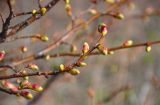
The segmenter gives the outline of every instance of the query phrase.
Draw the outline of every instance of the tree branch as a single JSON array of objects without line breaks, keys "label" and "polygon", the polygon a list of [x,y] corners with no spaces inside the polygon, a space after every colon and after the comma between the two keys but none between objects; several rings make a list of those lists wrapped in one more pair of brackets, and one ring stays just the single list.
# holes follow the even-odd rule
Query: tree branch
[{"label": "tree branch", "polygon": [[[16,25],[11,28],[9,34],[8,32],[7,37],[11,36],[18,32],[22,30],[34,22],[40,19],[43,15],[41,15],[35,14],[37,15],[33,15],[27,19],[20,23]],[[59,2],[57,1],[61,1],[59,0],[52,0],[52,1],[48,3],[45,7],[46,9],[46,13],[53,7]],[[40,10],[38,11],[36,11],[40,13],[42,11]]]}]

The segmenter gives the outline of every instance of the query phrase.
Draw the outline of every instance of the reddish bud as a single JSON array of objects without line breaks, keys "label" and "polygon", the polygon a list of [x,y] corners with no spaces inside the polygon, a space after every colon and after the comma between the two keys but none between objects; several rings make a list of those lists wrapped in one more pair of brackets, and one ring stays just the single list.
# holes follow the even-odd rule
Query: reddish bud
[{"label": "reddish bud", "polygon": [[33,96],[30,92],[26,91],[22,91],[21,90],[20,95],[27,99],[32,99],[33,97]]},{"label": "reddish bud", "polygon": [[32,89],[38,92],[42,92],[43,90],[43,88],[37,84],[33,84],[31,85],[31,89]]},{"label": "reddish bud", "polygon": [[153,14],[155,10],[154,9],[153,7],[149,7],[145,9],[145,11],[148,15]]},{"label": "reddish bud", "polygon": [[7,81],[4,80],[1,82],[4,87],[13,91],[16,92],[18,91],[18,87],[17,87],[13,84]]},{"label": "reddish bud", "polygon": [[5,55],[5,51],[0,51],[0,61],[4,59]]},{"label": "reddish bud", "polygon": [[104,37],[106,35],[108,31],[107,28],[106,24],[102,23],[101,22],[98,26],[98,32],[102,34]]},{"label": "reddish bud", "polygon": [[28,87],[32,84],[27,80],[23,81],[20,83],[20,88]]},{"label": "reddish bud", "polygon": [[93,98],[95,95],[95,90],[94,92],[93,88],[88,88],[87,92],[89,97]]}]

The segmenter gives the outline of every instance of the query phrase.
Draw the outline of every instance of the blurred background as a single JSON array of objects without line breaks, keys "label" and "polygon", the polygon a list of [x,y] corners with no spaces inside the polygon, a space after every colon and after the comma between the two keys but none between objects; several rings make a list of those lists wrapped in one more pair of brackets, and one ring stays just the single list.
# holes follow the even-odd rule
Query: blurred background
[{"label": "blurred background", "polygon": [[[73,76],[66,74],[57,78],[49,87],[40,99],[32,105],[159,105],[160,103],[160,56],[159,52],[160,52],[159,45],[154,45],[150,53],[146,53],[145,47],[126,49],[115,51],[115,54],[107,56],[99,55],[92,56],[84,61],[88,64],[85,68],[80,68],[81,72],[79,76]],[[140,43],[150,41],[156,41],[160,39],[160,20],[159,16],[154,14],[146,17],[145,13],[156,11],[160,12],[160,0],[127,0],[128,3],[122,5],[120,9],[113,9],[113,11],[118,11],[124,14],[125,19],[121,20],[115,19],[109,16],[100,17],[90,24],[80,29],[68,38],[65,42],[72,44],[77,47],[77,52],[81,52],[82,45],[86,40],[91,45],[96,42],[99,35],[97,31],[97,27],[100,22],[105,22],[108,26],[108,35],[105,40],[105,46],[109,48],[118,46],[123,44],[124,41],[129,40],[133,40],[133,43]],[[14,58],[21,59],[33,53],[37,53],[43,49],[48,45],[63,36],[67,29],[67,28],[71,26],[71,18],[67,14],[65,10],[65,4],[63,0],[60,0],[46,15],[23,30],[17,33],[17,36],[41,34],[49,36],[49,42],[46,43],[29,39],[18,40],[7,43],[0,44],[0,50],[5,50],[12,53],[7,55],[6,61],[7,63],[14,62],[9,60]],[[72,9],[73,16],[85,21],[93,15],[85,11],[92,7],[98,11],[103,12],[113,4],[101,0],[97,0],[97,4],[92,3],[94,0],[70,0]],[[37,64],[42,71],[56,69],[61,64],[72,64],[78,57],[59,57],[48,60],[42,59],[33,61],[33,63]],[[0,95],[0,105],[31,105],[29,100],[24,99],[24,98],[6,94],[1,92]],[[38,8],[37,0],[12,0],[14,5],[14,11],[19,12],[30,11]],[[65,52],[70,52],[70,46],[63,44],[48,53],[53,54]],[[0,11],[5,18],[8,14],[8,8],[4,0],[0,0]],[[30,81],[38,83],[42,85],[46,84],[47,79],[43,77],[30,77]],[[16,24],[27,18],[26,16],[14,19],[11,24]],[[18,49],[22,46],[27,46],[28,52],[22,54]],[[42,5],[44,6],[51,0],[43,0]],[[16,66],[19,68],[23,68],[24,64]],[[36,96],[38,93],[33,92]],[[114,1],[118,2],[121,0],[116,0]]]}]

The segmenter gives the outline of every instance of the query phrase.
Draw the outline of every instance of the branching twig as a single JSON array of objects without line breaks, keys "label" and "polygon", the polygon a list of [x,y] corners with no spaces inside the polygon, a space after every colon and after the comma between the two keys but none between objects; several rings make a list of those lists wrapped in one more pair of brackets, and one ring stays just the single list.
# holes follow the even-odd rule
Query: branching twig
[{"label": "branching twig", "polygon": [[110,101],[116,96],[120,93],[124,91],[126,91],[132,88],[130,87],[132,86],[126,85],[121,87],[120,88],[113,91],[109,96],[105,98],[101,101],[97,103],[97,105],[101,105],[102,103],[106,103]]},{"label": "branching twig", "polygon": [[[14,26],[13,25],[11,29],[10,27],[10,32],[6,35],[8,36],[6,37],[11,36],[18,32],[22,30],[37,20],[38,20],[44,15],[32,15],[32,16],[20,23]],[[45,7],[46,9],[46,13],[53,7],[54,7],[55,4],[59,1],[61,0],[52,0],[52,1],[48,3]],[[36,12],[40,13],[42,11],[40,10]]]}]

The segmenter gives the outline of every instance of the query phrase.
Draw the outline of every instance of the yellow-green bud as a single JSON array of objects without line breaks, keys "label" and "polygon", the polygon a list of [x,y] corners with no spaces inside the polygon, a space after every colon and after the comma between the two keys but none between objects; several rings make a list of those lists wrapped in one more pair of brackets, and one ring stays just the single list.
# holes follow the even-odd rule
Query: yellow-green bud
[{"label": "yellow-green bud", "polygon": [[28,64],[27,67],[28,69],[35,70],[39,70],[39,67],[37,65],[33,64]]},{"label": "yellow-green bud", "polygon": [[100,43],[97,48],[101,54],[102,53],[104,55],[108,55],[109,51],[108,52],[108,48],[104,48]]},{"label": "yellow-green bud", "polygon": [[22,96],[27,99],[33,99],[33,95],[29,92],[27,91],[23,91],[19,94]]},{"label": "yellow-green bud", "polygon": [[69,73],[72,75],[76,75],[80,74],[80,71],[78,69],[72,68],[74,69],[69,70]]},{"label": "yellow-green bud", "polygon": [[97,10],[95,9],[89,9],[89,13],[93,14],[91,15],[96,15],[97,14]]},{"label": "yellow-green bud", "polygon": [[45,14],[47,10],[44,6],[42,9],[41,7],[41,11],[42,15],[46,15]]},{"label": "yellow-green bud", "polygon": [[109,51],[108,52],[108,48],[104,48],[102,52],[104,55],[108,55]]},{"label": "yellow-green bud", "polygon": [[146,52],[150,52],[151,50],[151,46],[146,46]]},{"label": "yellow-green bud", "polygon": [[89,50],[89,45],[86,41],[83,45],[82,52],[84,54],[86,54]]},{"label": "yellow-green bud", "polygon": [[43,90],[43,88],[37,84],[32,84],[31,87],[31,89],[37,91],[38,92],[42,92]]},{"label": "yellow-green bud", "polygon": [[37,10],[35,9],[34,10],[33,8],[32,13],[34,16],[37,12]]},{"label": "yellow-green bud", "polygon": [[113,55],[114,53],[114,51],[109,51],[108,54]]},{"label": "yellow-green bud", "polygon": [[65,0],[65,3],[68,4],[70,3],[70,0]]},{"label": "yellow-green bud", "polygon": [[107,2],[112,4],[115,3],[115,0],[104,0]]},{"label": "yellow-green bud", "polygon": [[113,17],[117,19],[121,19],[120,20],[124,19],[124,15],[121,13],[116,13],[118,14],[114,14]]},{"label": "yellow-green bud", "polygon": [[73,53],[77,51],[77,47],[74,45],[72,45],[70,49],[71,52]]},{"label": "yellow-green bud", "polygon": [[22,53],[28,52],[26,51],[28,50],[26,46],[22,46],[20,49]]},{"label": "yellow-green bud", "polygon": [[46,54],[48,55],[45,55],[45,59],[48,60],[51,58],[50,55]]},{"label": "yellow-green bud", "polygon": [[124,42],[123,45],[124,46],[130,46],[134,43],[133,42],[132,40],[128,40]]},{"label": "yellow-green bud", "polygon": [[48,36],[44,35],[41,35],[40,38],[42,41],[47,42],[49,40]]},{"label": "yellow-green bud", "polygon": [[63,71],[65,70],[65,65],[64,64],[60,64],[60,70]]},{"label": "yellow-green bud", "polygon": [[84,62],[80,62],[80,66],[82,67],[88,65]]}]

